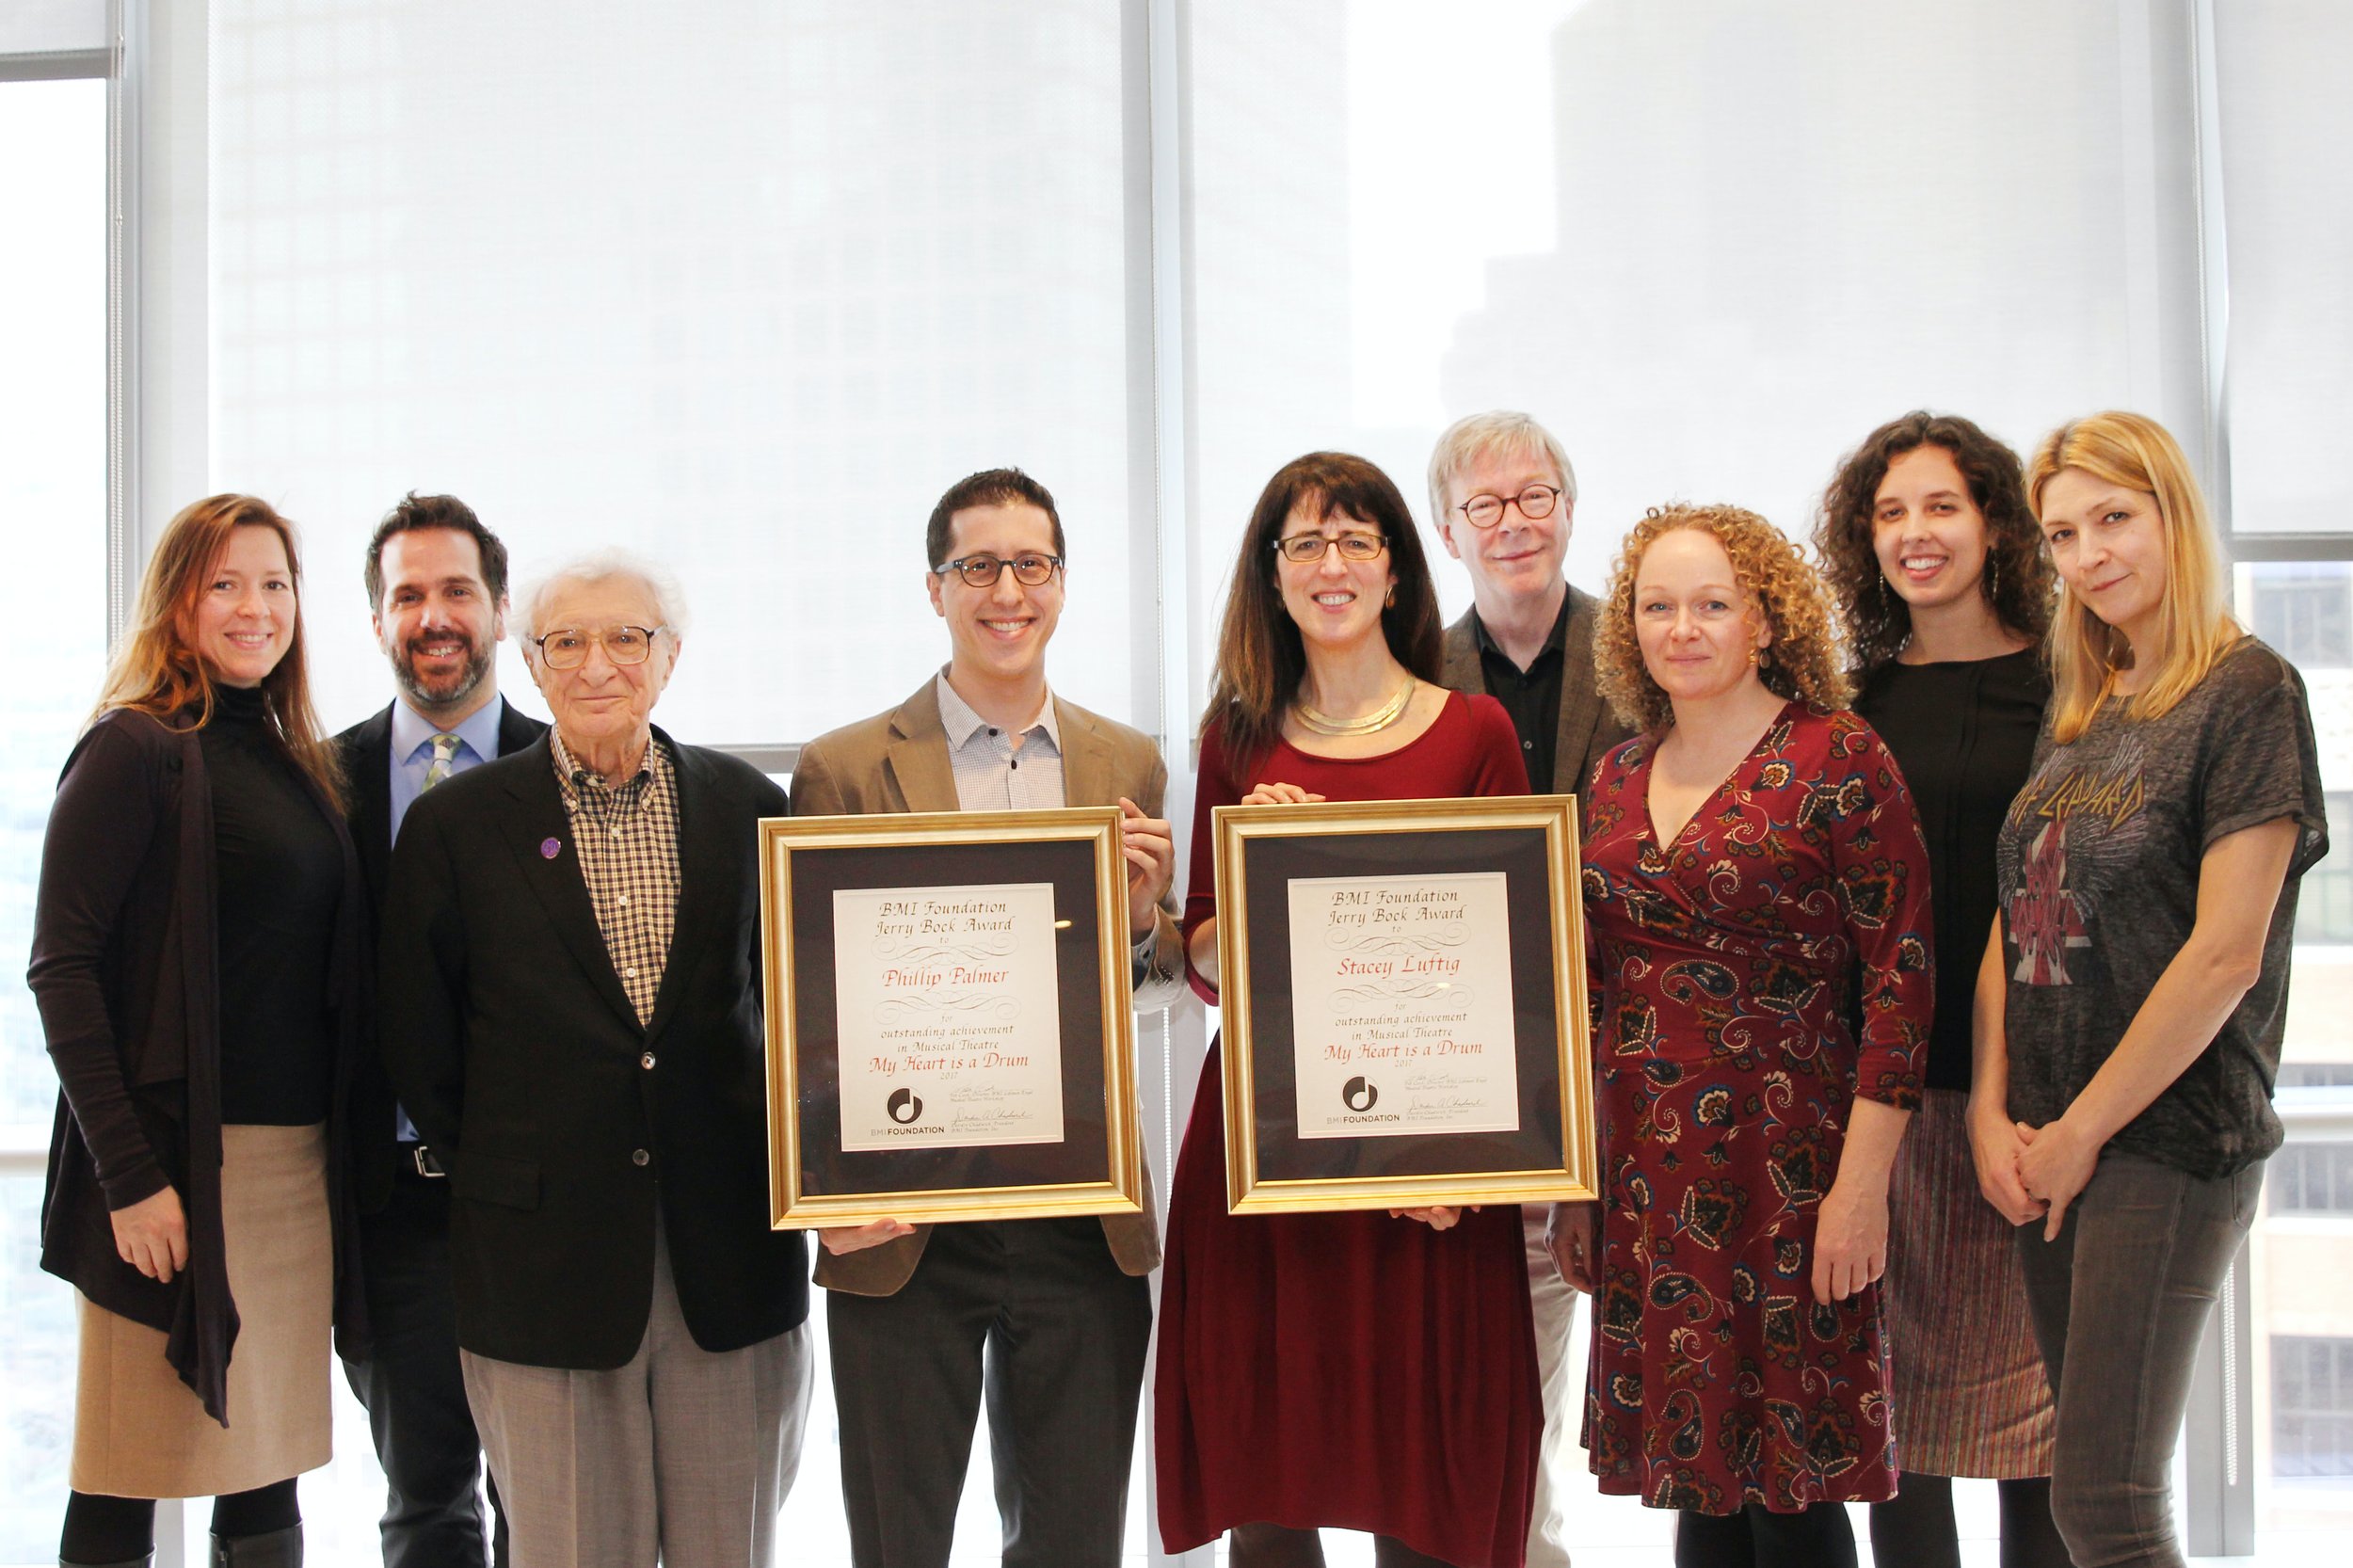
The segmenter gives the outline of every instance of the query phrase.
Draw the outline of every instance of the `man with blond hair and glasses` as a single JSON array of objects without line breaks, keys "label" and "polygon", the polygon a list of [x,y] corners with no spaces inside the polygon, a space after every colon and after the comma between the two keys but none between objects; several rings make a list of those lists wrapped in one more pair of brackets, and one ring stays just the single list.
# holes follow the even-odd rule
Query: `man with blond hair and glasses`
[{"label": "man with blond hair and glasses", "polygon": [[[1627,736],[1596,691],[1592,648],[1600,602],[1567,582],[1562,569],[1577,492],[1574,469],[1557,438],[1525,413],[1498,409],[1462,418],[1441,434],[1431,459],[1428,477],[1433,525],[1449,554],[1465,564],[1475,602],[1444,634],[1443,679],[1453,689],[1494,696],[1510,712],[1533,792],[1581,793],[1601,756]],[[1527,1558],[1529,1568],[1567,1568],[1561,1505],[1576,1400],[1568,1350],[1577,1302],[1545,1240],[1546,1208],[1530,1205],[1524,1218],[1546,1430]]]}]

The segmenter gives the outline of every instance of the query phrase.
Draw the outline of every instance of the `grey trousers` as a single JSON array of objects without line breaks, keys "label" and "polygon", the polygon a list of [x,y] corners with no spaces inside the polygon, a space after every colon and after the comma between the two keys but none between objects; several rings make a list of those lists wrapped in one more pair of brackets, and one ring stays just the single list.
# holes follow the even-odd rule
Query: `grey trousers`
[{"label": "grey trousers", "polygon": [[1564,1506],[1577,1452],[1577,1434],[1581,1424],[1582,1383],[1571,1375],[1582,1368],[1582,1356],[1571,1354],[1579,1294],[1564,1281],[1544,1240],[1549,1205],[1523,1205],[1523,1219],[1545,1428],[1539,1456],[1526,1568],[1571,1568],[1565,1538]]},{"label": "grey trousers", "polygon": [[2057,1240],[2045,1243],[2040,1222],[2020,1228],[2018,1244],[2031,1315],[2057,1406],[2051,1510],[2073,1560],[2082,1568],[2182,1568],[2185,1560],[2174,1528],[2169,1470],[2189,1392],[2198,1341],[2224,1277],[2253,1221],[2263,1173],[2262,1161],[2223,1180],[2203,1180],[2137,1155],[2104,1153],[2091,1180],[2069,1211]]},{"label": "grey trousers", "polygon": [[616,1370],[584,1371],[520,1365],[460,1352],[467,1392],[510,1526],[513,1568],[766,1568],[773,1561],[776,1517],[796,1473],[813,1378],[808,1325],[739,1350],[716,1354],[696,1345],[680,1313],[665,1244],[657,1234],[653,1303],[645,1337],[632,1360]]}]

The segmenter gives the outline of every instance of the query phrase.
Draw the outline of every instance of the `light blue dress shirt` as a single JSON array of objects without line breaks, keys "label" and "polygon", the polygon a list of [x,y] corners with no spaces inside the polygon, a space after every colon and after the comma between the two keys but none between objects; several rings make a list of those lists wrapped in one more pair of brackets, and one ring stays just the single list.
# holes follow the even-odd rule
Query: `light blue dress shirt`
[{"label": "light blue dress shirt", "polygon": [[[432,737],[442,732],[401,700],[392,706],[390,741],[390,801],[392,832],[395,843],[406,814],[422,791],[432,763]],[[497,756],[499,731],[504,711],[504,699],[493,699],[454,728],[460,741],[451,760],[452,776]]]},{"label": "light blue dress shirt", "polygon": [[[392,836],[395,843],[408,809],[422,792],[433,760],[433,736],[444,732],[413,711],[406,702],[396,699],[392,705],[390,730],[390,809]],[[499,732],[504,712],[504,698],[494,698],[449,731],[460,738],[449,762],[452,776],[497,755]],[[419,1134],[403,1108],[396,1108],[396,1137],[404,1143],[419,1142]]]}]

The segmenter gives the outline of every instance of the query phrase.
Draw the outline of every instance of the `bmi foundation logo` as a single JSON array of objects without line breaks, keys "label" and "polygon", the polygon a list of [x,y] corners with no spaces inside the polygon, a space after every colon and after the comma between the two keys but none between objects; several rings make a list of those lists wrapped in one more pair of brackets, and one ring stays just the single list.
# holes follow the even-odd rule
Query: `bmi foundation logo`
[{"label": "bmi foundation logo", "polygon": [[1342,1088],[1342,1100],[1351,1111],[1361,1113],[1371,1110],[1378,1100],[1379,1093],[1376,1085],[1362,1075],[1348,1080]]},{"label": "bmi foundation logo", "polygon": [[924,1104],[909,1088],[902,1087],[891,1093],[887,1102],[887,1112],[894,1122],[902,1125],[910,1124],[920,1118]]}]

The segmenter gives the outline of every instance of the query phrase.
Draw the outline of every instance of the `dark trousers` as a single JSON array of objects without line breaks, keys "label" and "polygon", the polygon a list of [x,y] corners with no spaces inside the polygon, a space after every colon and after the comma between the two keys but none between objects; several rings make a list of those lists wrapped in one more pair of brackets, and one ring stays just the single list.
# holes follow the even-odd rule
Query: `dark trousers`
[{"label": "dark trousers", "polygon": [[2221,1180],[2203,1180],[2145,1158],[2113,1152],[2102,1155],[2092,1178],[2069,1210],[2057,1240],[2045,1242],[2040,1222],[2020,1228],[2019,1250],[2034,1328],[2056,1396],[2057,1424],[2052,1480],[2052,1514],[2075,1563],[2104,1567],[2179,1568],[2185,1561],[2173,1523],[2169,1468],[2189,1394],[2198,1341],[2226,1272],[2252,1223],[2263,1172],[2262,1162]]},{"label": "dark trousers", "polygon": [[[445,1180],[425,1179],[410,1172],[396,1179],[387,1208],[360,1222],[372,1343],[372,1359],[344,1365],[352,1390],[368,1411],[374,1445],[388,1481],[388,1502],[380,1526],[385,1568],[485,1568],[485,1520],[477,1485],[482,1479],[481,1448],[460,1371],[455,1327],[449,1244],[450,1202]],[[507,1562],[506,1526],[492,1485],[490,1496],[497,1568]]]},{"label": "dark trousers", "polygon": [[986,1401],[1005,1568],[1115,1568],[1120,1560],[1127,1491],[1151,1318],[1147,1282],[1120,1272],[1096,1219],[944,1224],[932,1230],[920,1264],[905,1287],[888,1298],[828,1292],[827,1328],[840,1441],[844,1502],[857,1568],[945,1568],[979,1411]]},{"label": "dark trousers", "polygon": [[1673,1560],[1676,1568],[1849,1568],[1857,1562],[1855,1544],[1844,1503],[1818,1502],[1799,1512],[1774,1513],[1755,1504],[1745,1505],[1739,1513],[1717,1517],[1685,1510],[1678,1517]]}]

